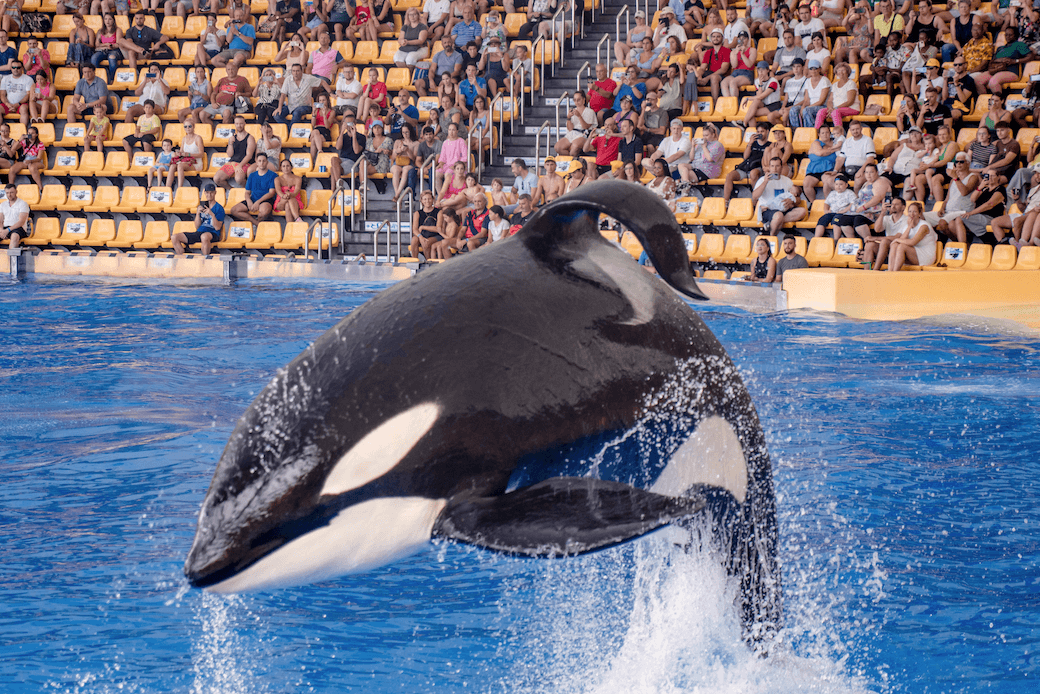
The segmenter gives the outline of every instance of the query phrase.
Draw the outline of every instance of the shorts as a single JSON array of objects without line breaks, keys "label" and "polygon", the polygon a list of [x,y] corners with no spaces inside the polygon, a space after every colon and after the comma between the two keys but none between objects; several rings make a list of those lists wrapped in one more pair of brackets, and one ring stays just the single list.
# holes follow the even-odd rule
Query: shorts
[{"label": "shorts", "polygon": [[843,214],[834,222],[843,227],[847,226],[854,228],[862,226],[873,227],[873,220],[859,214]]},{"label": "shorts", "polygon": [[223,56],[226,60],[230,60],[239,54],[244,54],[248,58],[249,56],[248,51],[237,49],[226,49],[221,51],[215,56],[210,56],[214,58],[219,56]]},{"label": "shorts", "polygon": [[239,162],[229,162],[229,163],[222,165],[220,169],[221,172],[228,176],[234,176],[237,170],[244,170],[244,166]]},{"label": "shorts", "polygon": [[908,176],[889,172],[881,175],[885,178],[891,183],[893,188],[899,185],[903,184]]},{"label": "shorts", "polygon": [[826,213],[817,221],[817,226],[826,228],[832,224],[837,223],[843,215],[843,213]]},{"label": "shorts", "polygon": [[331,133],[328,127],[322,126],[318,126],[312,129],[317,132],[327,141],[332,140]]},{"label": "shorts", "polygon": [[213,103],[211,103],[203,109],[203,112],[213,116],[220,116],[225,109],[235,110],[233,105],[220,105]]},{"label": "shorts", "polygon": [[713,178],[701,170],[690,168],[691,174],[695,182],[707,181]]},{"label": "shorts", "polygon": [[604,175],[612,170],[612,165],[602,165],[596,164],[597,175]]},{"label": "shorts", "polygon": [[318,27],[323,25],[323,23],[319,17],[315,16],[307,22],[305,26],[309,29],[314,29]]},{"label": "shorts", "polygon": [[215,57],[221,52],[220,49],[213,49],[215,50],[206,49],[207,54],[211,59]]},{"label": "shorts", "polygon": [[18,114],[20,107],[20,103],[19,105],[11,106],[6,103],[0,103],[0,109],[6,114]]},{"label": "shorts", "polygon": [[440,234],[436,232],[426,231],[421,231],[420,234],[423,238],[441,240],[443,240],[444,237]]},{"label": "shorts", "polygon": [[761,211],[762,220],[762,224],[768,227],[770,224],[774,216],[778,214],[782,217],[786,212],[782,210],[772,209],[766,209]]},{"label": "shorts", "polygon": [[743,77],[748,79],[754,81],[754,74],[752,70],[741,69],[737,69],[732,72],[731,77]]},{"label": "shorts", "polygon": [[782,101],[777,101],[770,104],[763,105],[769,112],[774,112],[779,111],[782,107]]},{"label": "shorts", "polygon": [[201,244],[203,234],[211,234],[211,242],[215,243],[220,240],[220,233],[208,227],[201,227],[195,231],[184,233],[185,239],[185,245],[190,245]]},{"label": "shorts", "polygon": [[761,159],[757,160],[745,160],[741,162],[734,168],[739,171],[748,174],[757,169],[762,169],[762,164]]},{"label": "shorts", "polygon": [[144,135],[142,136],[128,136],[123,139],[124,143],[131,146],[138,144],[146,144],[150,145],[155,142],[156,136],[154,135]]},{"label": "shorts", "polygon": [[946,167],[943,166],[935,171],[936,175],[941,176],[943,180],[943,185],[948,185],[952,180],[950,176]]}]

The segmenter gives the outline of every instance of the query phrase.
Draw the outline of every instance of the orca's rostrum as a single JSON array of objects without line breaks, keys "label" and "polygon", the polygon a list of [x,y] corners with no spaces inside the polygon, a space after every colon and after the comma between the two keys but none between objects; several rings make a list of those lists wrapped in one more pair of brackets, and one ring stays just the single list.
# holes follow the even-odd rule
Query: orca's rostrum
[{"label": "orca's rostrum", "polygon": [[[690,298],[704,299],[689,268],[684,243],[673,215],[659,198],[634,183],[613,181],[590,183],[542,208],[517,235],[424,272],[381,293],[334,326],[278,374],[242,416],[226,447],[204,501],[185,571],[191,583],[221,593],[298,585],[382,566],[440,536],[515,555],[554,556],[583,553],[612,546],[673,523],[706,518],[732,575],[739,579],[744,633],[754,637],[778,628],[781,611],[775,504],[769,455],[751,399],[723,347],[688,304],[598,232],[601,211],[632,228],[664,281]],[[601,442],[646,421],[685,421],[659,462],[626,458],[639,471],[595,476],[573,458],[581,443]],[[679,397],[652,398],[660,389],[679,385]]]}]

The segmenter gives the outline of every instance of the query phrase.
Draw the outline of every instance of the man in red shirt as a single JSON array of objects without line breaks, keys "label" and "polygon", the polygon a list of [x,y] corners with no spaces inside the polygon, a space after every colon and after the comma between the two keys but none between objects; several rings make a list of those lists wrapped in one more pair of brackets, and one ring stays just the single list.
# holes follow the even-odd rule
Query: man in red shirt
[{"label": "man in red shirt", "polygon": [[211,103],[199,112],[202,123],[213,124],[213,119],[219,115],[223,123],[228,124],[233,122],[236,111],[236,96],[249,97],[252,91],[248,79],[238,74],[238,65],[233,59],[226,67],[227,75],[218,81],[212,90],[213,98]]},{"label": "man in red shirt", "polygon": [[613,161],[617,160],[621,137],[618,133],[616,124],[613,118],[608,118],[604,121],[603,134],[596,137],[587,139],[582,151],[588,152],[595,147],[596,155],[596,167],[591,176],[594,181],[600,176],[611,171]]},{"label": "man in red shirt", "polygon": [[721,93],[720,84],[731,68],[731,58],[730,49],[723,45],[723,30],[717,27],[712,30],[710,37],[711,46],[702,55],[701,64],[695,68],[695,72],[698,86],[705,86],[710,84],[713,100],[717,102]]},{"label": "man in red shirt", "polygon": [[603,124],[605,116],[613,115],[614,112],[612,108],[618,83],[609,78],[607,66],[603,64],[596,64],[596,81],[589,80],[588,89],[588,105],[596,113],[599,123]]}]

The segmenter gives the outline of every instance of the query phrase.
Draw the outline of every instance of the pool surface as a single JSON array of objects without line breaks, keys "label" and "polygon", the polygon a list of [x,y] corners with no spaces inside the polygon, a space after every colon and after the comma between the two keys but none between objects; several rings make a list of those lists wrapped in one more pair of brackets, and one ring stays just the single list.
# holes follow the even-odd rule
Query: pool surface
[{"label": "pool surface", "polygon": [[817,314],[752,315],[722,306],[697,306],[743,372],[768,437],[777,484],[787,620],[783,646],[771,660],[756,659],[741,645],[729,589],[712,560],[679,552],[663,533],[591,556],[553,561],[515,559],[443,542],[386,568],[318,585],[222,599],[188,589],[181,572],[203,495],[234,422],[276,370],[383,285],[246,281],[229,288],[217,284],[3,279],[0,284],[4,350],[0,356],[0,472],[0,605],[0,689],[5,692],[543,692],[573,693],[786,692],[1035,692],[1040,674],[1040,383],[1040,338],[977,324],[860,322]]}]

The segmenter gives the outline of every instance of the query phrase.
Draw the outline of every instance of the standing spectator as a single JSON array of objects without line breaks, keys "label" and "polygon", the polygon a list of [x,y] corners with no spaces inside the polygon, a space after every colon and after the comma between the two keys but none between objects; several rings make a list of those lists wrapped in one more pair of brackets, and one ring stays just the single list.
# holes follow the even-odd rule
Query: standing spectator
[{"label": "standing spectator", "polygon": [[221,232],[226,214],[224,209],[216,200],[216,186],[212,183],[206,183],[203,188],[204,201],[198,206],[194,220],[195,231],[187,233],[173,233],[172,242],[175,254],[180,255],[185,253],[185,246],[197,244],[201,244],[202,255],[209,255],[213,243],[219,241],[221,237]]},{"label": "standing spectator", "polygon": [[[583,151],[587,152],[595,150],[596,154],[596,168],[592,178],[594,180],[611,172],[613,162],[617,160],[622,137],[617,132],[616,122],[611,118],[607,118],[603,124],[602,134],[587,140],[583,147]],[[537,200],[533,201],[537,204]]]},{"label": "standing spectator", "polygon": [[331,159],[331,180],[336,181],[346,177],[349,181],[349,172],[358,159],[362,157],[366,146],[366,139],[364,135],[358,132],[353,121],[346,121],[343,125],[341,132],[335,144],[338,154]]},{"label": "standing spectator", "polygon": [[256,29],[246,21],[246,12],[245,8],[239,8],[232,15],[233,19],[226,26],[227,49],[222,51],[212,58],[212,65],[216,67],[225,67],[233,64],[237,67],[241,66],[251,57],[256,39]]},{"label": "standing spectator", "polygon": [[[221,78],[212,89],[212,103],[201,111],[200,116],[203,123],[213,124],[213,117],[220,115],[223,123],[228,123],[232,121],[237,110],[237,100],[239,96],[248,96],[252,93],[248,80],[238,74],[238,66],[232,61],[226,68],[227,73],[225,77]],[[287,85],[291,80],[286,80]]]},{"label": "standing spectator", "polygon": [[256,99],[254,110],[257,120],[263,125],[269,123],[278,109],[280,87],[276,81],[274,70],[269,67],[265,67],[260,79],[252,92],[252,96]]},{"label": "standing spectator", "polygon": [[67,57],[67,65],[78,68],[90,63],[94,50],[95,35],[94,31],[85,25],[83,14],[77,13],[73,15],[74,27],[69,36],[69,45]]},{"label": "standing spectator", "polygon": [[47,156],[44,144],[40,141],[38,129],[34,126],[30,126],[27,130],[26,134],[16,145],[14,157],[18,160],[12,163],[9,170],[9,183],[14,183],[19,172],[28,169],[30,175],[38,187],[42,188],[41,172],[47,167]]},{"label": "standing spectator", "polygon": [[89,60],[96,70],[103,61],[107,61],[107,69],[109,82],[114,82],[117,68],[122,56],[119,44],[123,39],[122,30],[118,27],[112,14],[104,14],[103,19],[103,24],[96,37],[95,51]]},{"label": "standing spectator", "polygon": [[165,60],[174,58],[173,52],[168,45],[169,38],[152,28],[145,26],[145,12],[139,11],[134,17],[134,23],[116,44],[121,50],[124,59],[128,60],[130,68],[136,72],[138,59],[151,60]]},{"label": "standing spectator", "polygon": [[425,24],[421,23],[418,8],[411,7],[406,10],[403,25],[399,37],[399,49],[394,56],[394,61],[397,67],[415,67],[418,62],[429,56],[429,50],[427,44],[429,37],[429,29]]},{"label": "standing spectator", "polygon": [[595,67],[596,80],[589,80],[587,88],[589,96],[589,107],[596,113],[598,121],[602,124],[606,116],[611,115],[610,111],[613,104],[614,95],[618,87],[617,83],[609,77],[607,65],[600,63]]},{"label": "standing spectator", "polygon": [[30,36],[27,40],[27,48],[25,53],[22,57],[22,63],[26,74],[33,78],[37,73],[42,71],[49,74],[51,69],[50,62],[50,55],[48,51],[40,48],[38,39],[34,36]]},{"label": "standing spectator", "polygon": [[154,141],[161,135],[161,121],[154,111],[154,102],[146,100],[143,105],[143,113],[139,117],[136,124],[134,134],[123,139],[123,146],[128,158],[132,158],[132,149],[134,145],[139,145],[146,151],[152,151]]},{"label": "standing spectator", "polygon": [[326,32],[319,37],[319,47],[309,55],[307,72],[319,78],[327,85],[331,86],[338,65],[345,60],[338,50],[331,46],[331,36]]},{"label": "standing spectator", "polygon": [[247,169],[252,162],[256,151],[256,142],[254,137],[245,130],[245,117],[240,114],[235,117],[235,131],[229,140],[226,153],[231,158],[214,175],[214,183],[228,190],[231,188],[230,179],[234,179],[238,185],[244,185],[247,177]]},{"label": "standing spectator", "polygon": [[321,85],[321,81],[316,77],[304,74],[303,66],[294,63],[291,76],[283,82],[278,104],[279,109],[274,118],[278,123],[288,123],[291,130],[293,124],[303,121],[311,112],[312,96],[312,88]]},{"label": "standing spectator", "polygon": [[[134,94],[144,101],[152,101],[154,113],[160,116],[165,114],[170,92],[170,87],[163,77],[158,63],[152,62],[142,80],[135,90]],[[129,108],[123,122],[129,123],[144,112],[144,107],[139,103]]]},{"label": "standing spectator", "polygon": [[267,154],[260,152],[255,157],[256,170],[249,174],[245,184],[246,194],[245,200],[236,204],[229,212],[234,217],[242,221],[252,222],[255,216],[257,223],[264,221],[269,218],[273,210],[273,202],[276,195],[275,187],[276,173],[269,169]]},{"label": "standing spectator", "polygon": [[10,182],[6,187],[6,197],[0,204],[0,240],[8,240],[10,249],[17,248],[22,239],[29,237],[26,225],[30,214],[30,208],[26,202],[18,198],[16,185]]},{"label": "standing spectator", "polygon": [[416,88],[420,96],[426,96],[428,91],[432,91],[439,86],[445,77],[451,77],[457,79],[461,76],[463,59],[461,53],[455,49],[455,44],[451,41],[443,42],[443,50],[433,55],[431,62],[430,73],[425,81],[420,78],[415,81]]},{"label": "standing spectator", "polygon": [[688,75],[684,97],[684,102],[695,103],[697,99],[697,87],[710,86],[713,100],[717,101],[721,94],[721,82],[728,74],[732,66],[730,50],[723,45],[723,29],[716,27],[711,32],[710,37],[711,47],[704,53],[700,64],[694,70],[692,75]]},{"label": "standing spectator", "polygon": [[28,120],[28,103],[29,95],[34,86],[34,79],[23,73],[23,66],[21,62],[12,62],[12,73],[0,79],[0,109],[6,115],[19,114],[23,115],[23,122]]},{"label": "standing spectator", "polygon": [[[68,122],[75,123],[83,112],[92,112],[97,105],[104,105],[107,111],[109,100],[109,91],[104,81],[96,76],[95,68],[92,64],[82,65],[80,70],[82,77],[78,80],[74,90],[74,96],[68,107],[67,118]],[[0,89],[3,89],[1,80]]]}]

